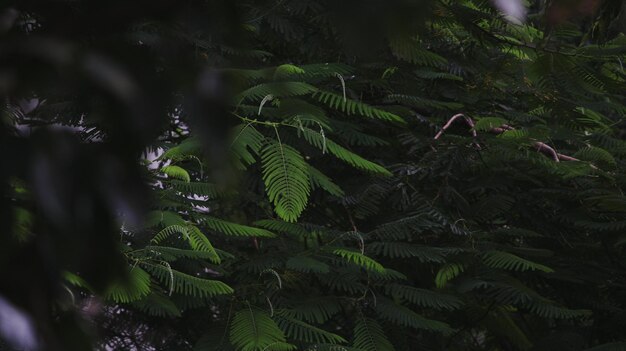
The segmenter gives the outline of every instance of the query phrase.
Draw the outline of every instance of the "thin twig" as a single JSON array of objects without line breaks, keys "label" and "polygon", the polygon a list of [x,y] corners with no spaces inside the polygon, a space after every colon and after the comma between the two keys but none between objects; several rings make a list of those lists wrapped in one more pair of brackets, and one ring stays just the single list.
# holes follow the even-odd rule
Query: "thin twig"
[{"label": "thin twig", "polygon": [[[552,158],[555,162],[566,161],[581,161],[574,157],[558,153],[554,148],[543,142],[538,141],[533,143],[533,146],[540,152]],[[475,123],[471,118],[460,113],[451,117],[437,134],[435,135],[434,140],[439,139],[446,130],[450,128],[453,123],[458,119],[462,117],[466,124],[468,124],[471,128],[471,133],[474,138],[478,137],[475,128]],[[503,125],[489,129],[488,131],[495,134],[501,134],[507,131],[516,129],[504,123]],[[480,147],[476,142],[475,144],[479,149]],[[590,164],[591,167],[598,168],[591,164]]]},{"label": "thin twig", "polygon": [[557,153],[554,149],[548,145],[542,142],[534,142],[533,144],[537,149],[537,151],[541,152],[550,156],[555,162],[559,162],[559,158]]},{"label": "thin twig", "polygon": [[[442,128],[435,136],[434,139],[437,140],[452,124],[456,119],[463,117],[466,117],[462,114],[457,114],[453,116],[452,116]],[[466,121],[467,123],[467,119],[465,119]]]}]

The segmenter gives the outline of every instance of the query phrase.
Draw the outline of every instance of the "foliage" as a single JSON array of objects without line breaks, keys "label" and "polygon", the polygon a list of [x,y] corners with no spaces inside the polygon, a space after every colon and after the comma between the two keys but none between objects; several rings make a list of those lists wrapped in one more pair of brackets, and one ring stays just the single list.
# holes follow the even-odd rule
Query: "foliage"
[{"label": "foliage", "polygon": [[[97,270],[87,254],[52,266],[64,278],[52,283],[55,291],[65,286],[75,300],[64,307],[72,311],[95,295],[107,304],[93,323],[102,326],[98,347],[179,350],[468,350],[619,349],[625,344],[620,325],[626,316],[623,261],[626,200],[623,194],[626,148],[623,137],[626,42],[611,14],[614,4],[604,1],[593,17],[567,14],[563,2],[532,2],[525,23],[510,23],[490,2],[474,0],[378,2],[288,0],[268,4],[246,1],[228,5],[172,5],[172,17],[145,15],[115,31],[114,40],[131,41],[150,57],[148,77],[172,78],[161,101],[166,105],[152,134],[133,134],[133,125],[152,125],[139,119],[118,131],[113,111],[85,103],[79,88],[66,94],[31,84],[8,95],[2,132],[17,146],[33,145],[33,165],[1,172],[2,196],[14,236],[6,246],[21,256],[39,250],[46,236],[63,239],[64,229],[86,229],[90,254],[101,248],[112,269]],[[31,116],[53,125],[78,127],[73,140],[48,151],[47,137],[23,136],[16,125],[33,124]],[[47,35],[46,19],[55,17],[37,6],[23,6],[13,36]],[[204,13],[236,13],[226,28],[202,26]],[[82,165],[73,185],[51,181],[71,173],[73,163]],[[61,150],[95,146],[66,164]],[[16,101],[27,97],[41,99],[40,106],[27,113]],[[130,117],[149,111],[123,104],[129,97],[118,97]],[[10,288],[1,288],[0,293],[29,308]],[[124,87],[110,77],[94,85]],[[51,293],[44,301],[63,306],[62,299]],[[193,76],[192,83],[178,85],[178,77]],[[175,58],[166,48],[177,47],[183,58]],[[185,75],[190,66],[210,68]],[[123,149],[125,139],[132,140],[128,157]],[[104,72],[108,64],[86,61]],[[106,107],[111,94],[99,92]],[[59,314],[51,308],[34,315]],[[54,212],[55,198],[65,206]],[[144,212],[143,221],[132,217]]]}]

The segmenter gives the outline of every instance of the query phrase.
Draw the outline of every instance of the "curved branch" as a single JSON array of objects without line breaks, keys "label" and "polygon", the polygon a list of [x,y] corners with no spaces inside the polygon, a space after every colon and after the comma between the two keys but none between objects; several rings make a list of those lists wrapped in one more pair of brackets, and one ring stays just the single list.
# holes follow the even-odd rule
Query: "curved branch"
[{"label": "curved branch", "polygon": [[456,119],[463,117],[466,122],[467,122],[468,118],[464,116],[465,115],[460,113],[451,117],[438,133],[436,134],[434,138],[435,140],[439,138],[452,124]]},{"label": "curved branch", "polygon": [[551,157],[555,162],[559,162],[559,158],[557,153],[553,148],[546,144],[542,142],[534,142],[533,144],[537,149],[537,151],[541,152]]},{"label": "curved branch", "polygon": [[[563,154],[557,153],[555,149],[547,144],[546,143],[537,141],[533,143],[533,146],[537,148],[537,151],[542,153],[552,158],[555,162],[566,161],[580,161],[579,159]],[[474,138],[477,137],[477,133],[475,129],[475,124],[473,120],[461,113],[459,113],[451,117],[445,124],[439,132],[435,135],[434,140],[439,139],[443,134],[457,119],[462,118],[471,128],[471,133]],[[495,134],[500,134],[506,131],[516,129],[504,123],[503,125],[489,129],[488,131]],[[596,168],[593,164],[592,167]]]}]

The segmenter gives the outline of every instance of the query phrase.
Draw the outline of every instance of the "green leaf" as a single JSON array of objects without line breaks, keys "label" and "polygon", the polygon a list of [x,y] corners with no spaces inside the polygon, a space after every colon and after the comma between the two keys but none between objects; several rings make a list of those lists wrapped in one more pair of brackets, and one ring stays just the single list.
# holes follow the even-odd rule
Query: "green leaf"
[{"label": "green leaf", "polygon": [[278,322],[278,326],[283,330],[288,337],[297,340],[301,340],[310,343],[330,343],[335,344],[348,342],[344,338],[338,335],[319,328],[307,323],[291,317],[287,311],[278,311],[276,314],[276,318]]},{"label": "green leaf", "polygon": [[434,67],[441,67],[447,64],[447,60],[443,57],[433,52],[422,48],[420,43],[415,39],[408,36],[401,35],[401,36],[391,38],[389,45],[394,55],[401,60],[412,63],[417,64]]},{"label": "green leaf", "polygon": [[312,145],[321,150],[325,149],[336,157],[357,168],[374,173],[380,174],[386,176],[391,176],[391,172],[376,163],[369,161],[328,139],[320,133],[308,128],[302,128],[304,139]]},{"label": "green leaf", "polygon": [[147,228],[159,226],[157,225],[161,224],[164,226],[171,226],[176,225],[183,226],[187,224],[187,223],[178,213],[170,211],[151,211],[148,215],[145,223]]},{"label": "green leaf", "polygon": [[395,350],[393,346],[386,336],[382,328],[375,320],[364,317],[357,319],[354,329],[354,335],[353,346],[358,349],[364,351],[393,351]]},{"label": "green leaf", "polygon": [[343,197],[345,194],[341,188],[337,184],[333,183],[331,179],[322,173],[317,169],[309,165],[308,169],[311,183],[311,189],[321,188],[330,194],[339,197]]},{"label": "green leaf", "polygon": [[289,97],[294,96],[307,95],[318,91],[317,88],[307,83],[299,82],[274,82],[270,83],[263,83],[250,88],[246,90],[239,95],[237,100],[254,100],[252,101],[260,100],[269,95],[276,97]]},{"label": "green leaf", "polygon": [[189,224],[185,225],[172,225],[163,229],[155,235],[151,242],[154,244],[158,244],[175,234],[180,234],[183,239],[187,241],[192,249],[199,251],[206,252],[213,263],[220,263],[220,258],[213,246],[206,236],[195,226]]},{"label": "green leaf", "polygon": [[509,122],[505,119],[497,117],[483,117],[479,119],[478,119],[475,125],[474,129],[477,131],[488,131],[492,129],[492,128],[496,128],[508,123]]},{"label": "green leaf", "polygon": [[139,300],[133,302],[133,306],[135,306],[140,310],[145,313],[151,316],[163,317],[165,318],[180,317],[181,313],[180,309],[169,299],[166,296],[159,292],[152,291],[148,296]]},{"label": "green leaf", "polygon": [[201,223],[208,228],[212,230],[229,236],[244,237],[265,237],[269,238],[277,236],[275,234],[267,230],[253,227],[231,222],[208,216],[203,216],[201,219]]},{"label": "green leaf", "polygon": [[158,258],[170,262],[176,261],[177,259],[182,258],[198,260],[208,260],[215,261],[215,256],[214,258],[215,253],[207,251],[203,251],[184,249],[177,248],[164,246],[147,246],[141,250],[147,253],[146,256],[151,257]]},{"label": "green leaf", "polygon": [[276,213],[284,220],[288,222],[295,222],[303,211],[307,204],[310,192],[310,184],[308,170],[308,166],[299,152],[287,145],[273,141],[267,144],[262,151],[261,155],[263,175],[263,179],[269,199],[274,204]]},{"label": "green leaf", "polygon": [[385,287],[386,293],[397,299],[402,299],[423,307],[445,310],[455,310],[461,307],[463,303],[461,300],[454,296],[440,293],[429,290],[417,288],[409,286],[396,284],[390,284]]},{"label": "green leaf", "polygon": [[160,171],[168,176],[168,177],[177,179],[181,180],[185,182],[190,182],[190,176],[188,172],[184,169],[178,166],[174,165],[170,165],[163,167]]},{"label": "green leaf", "polygon": [[172,291],[185,296],[200,297],[212,297],[218,295],[231,294],[235,291],[231,287],[220,281],[204,279],[189,275],[160,264],[155,264],[147,262],[140,263],[143,267],[160,281],[167,290],[171,289]]},{"label": "green leaf", "polygon": [[287,234],[292,235],[299,238],[306,236],[310,234],[309,230],[305,229],[302,225],[294,223],[290,223],[278,220],[267,219],[263,220],[260,220],[254,223],[255,225],[274,231]]},{"label": "green leaf", "polygon": [[215,250],[213,246],[206,236],[195,226],[189,225],[187,233],[188,235],[188,240],[192,249],[199,251],[206,252],[210,254],[210,260],[214,263],[220,263],[221,259]]},{"label": "green leaf", "polygon": [[329,272],[329,267],[326,263],[322,262],[310,257],[306,256],[295,256],[288,259],[286,263],[286,268],[289,269],[300,272],[309,273],[317,273],[324,274]]},{"label": "green leaf", "polygon": [[284,64],[277,67],[276,68],[274,74],[274,79],[277,80],[283,79],[292,78],[295,76],[301,75],[305,73],[305,70],[297,66],[289,64]]},{"label": "green leaf", "polygon": [[435,284],[438,288],[442,288],[451,280],[461,274],[464,270],[463,265],[455,263],[448,263],[441,267],[437,274],[435,278]]},{"label": "green leaf", "polygon": [[170,148],[162,154],[159,158],[159,160],[169,159],[176,161],[185,159],[190,156],[198,154],[201,149],[201,143],[197,138],[191,137],[184,140],[177,145]]},{"label": "green leaf", "polygon": [[[282,331],[278,326],[266,312],[253,308],[245,308],[235,313],[231,323],[230,334],[230,341],[239,351],[250,351],[273,350],[277,347],[287,347],[286,338]],[[295,350],[295,346],[287,348]]]},{"label": "green leaf", "polygon": [[325,104],[331,108],[338,110],[348,115],[356,114],[371,118],[394,122],[406,123],[403,118],[393,113],[367,105],[367,104],[349,99],[344,100],[343,96],[330,92],[320,91],[313,95],[318,101]]},{"label": "green leaf", "polygon": [[549,273],[554,272],[551,268],[519,257],[511,253],[499,251],[488,251],[483,254],[482,257],[485,264],[491,267],[515,271],[520,271],[537,270]]},{"label": "green leaf", "polygon": [[103,295],[104,298],[112,300],[117,303],[127,303],[138,300],[148,295],[151,291],[150,284],[150,277],[148,273],[139,267],[136,266],[131,268],[126,279],[115,283],[108,288]]},{"label": "green leaf", "polygon": [[192,194],[202,196],[206,196],[211,199],[215,199],[220,197],[224,195],[224,191],[214,184],[209,183],[197,182],[187,182],[176,180],[172,180],[168,183],[176,190],[186,194]]},{"label": "green leaf", "polygon": [[607,151],[603,149],[598,147],[588,146],[576,152],[573,156],[574,157],[584,161],[595,163],[601,165],[608,166],[612,167],[616,165],[616,161],[613,155]]},{"label": "green leaf", "polygon": [[350,262],[369,270],[375,271],[380,273],[384,273],[386,271],[382,265],[371,258],[364,255],[359,252],[349,250],[345,249],[333,249],[332,253],[343,258]]},{"label": "green leaf", "polygon": [[450,334],[453,330],[446,323],[426,318],[418,314],[406,307],[395,303],[387,299],[378,299],[377,302],[376,308],[378,316],[400,326],[409,327],[416,329],[421,329],[439,332],[446,334]]},{"label": "green leaf", "polygon": [[259,155],[263,145],[265,138],[262,134],[255,129],[255,127],[249,124],[243,124],[234,128],[231,144],[231,148],[235,157],[239,169],[245,170],[247,166],[255,163],[256,161],[255,155]]},{"label": "green leaf", "polygon": [[162,242],[171,236],[175,234],[180,234],[186,240],[188,236],[188,225],[171,225],[166,227],[157,233],[152,239],[152,243],[157,244]]}]

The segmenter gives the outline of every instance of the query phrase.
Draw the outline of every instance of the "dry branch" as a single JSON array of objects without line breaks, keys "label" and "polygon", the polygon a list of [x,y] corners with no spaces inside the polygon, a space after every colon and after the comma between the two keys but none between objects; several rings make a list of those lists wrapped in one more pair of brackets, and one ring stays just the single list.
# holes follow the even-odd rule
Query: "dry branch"
[{"label": "dry branch", "polygon": [[[552,158],[555,162],[566,161],[579,161],[579,159],[566,155],[558,153],[554,148],[543,142],[538,141],[533,143],[533,146],[540,152]],[[434,137],[435,140],[439,139],[444,132],[451,127],[451,126],[457,119],[462,118],[471,129],[471,133],[474,138],[477,137],[477,133],[475,129],[475,123],[471,118],[460,113],[451,117],[442,128]],[[514,130],[516,129],[506,124],[489,129],[489,132],[499,134],[509,130]]]}]

